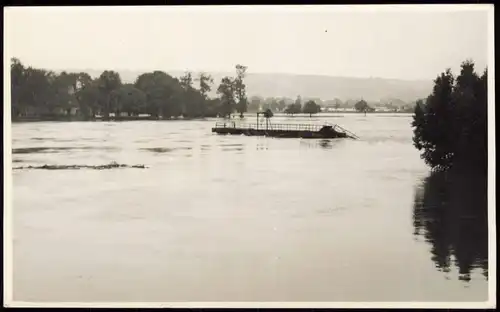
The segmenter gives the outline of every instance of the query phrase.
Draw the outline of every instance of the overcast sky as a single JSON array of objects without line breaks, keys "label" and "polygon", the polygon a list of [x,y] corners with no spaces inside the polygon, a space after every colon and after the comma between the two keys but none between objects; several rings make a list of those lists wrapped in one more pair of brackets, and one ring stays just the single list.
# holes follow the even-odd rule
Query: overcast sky
[{"label": "overcast sky", "polygon": [[8,57],[18,57],[24,64],[51,69],[102,69],[155,70],[232,71],[237,62],[247,66],[249,72],[287,73],[361,77],[375,77],[409,79],[431,79],[448,67],[456,70],[461,62],[467,58],[473,59],[481,70],[486,66],[488,46],[488,6],[457,6],[439,10],[429,7],[384,8],[380,7],[300,6],[176,7],[57,7],[5,8],[5,49]]}]

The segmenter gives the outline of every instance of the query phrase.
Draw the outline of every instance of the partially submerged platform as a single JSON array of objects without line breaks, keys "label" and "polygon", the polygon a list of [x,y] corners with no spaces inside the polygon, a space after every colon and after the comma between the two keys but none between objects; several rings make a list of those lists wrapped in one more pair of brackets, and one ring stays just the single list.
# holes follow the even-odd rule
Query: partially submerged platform
[{"label": "partially submerged platform", "polygon": [[300,124],[266,124],[263,128],[263,125],[248,123],[224,122],[217,122],[214,128],[212,128],[212,132],[219,134],[239,135],[258,136],[263,136],[283,138],[325,139],[342,138],[349,138],[356,139],[359,137],[337,125],[322,125]]}]

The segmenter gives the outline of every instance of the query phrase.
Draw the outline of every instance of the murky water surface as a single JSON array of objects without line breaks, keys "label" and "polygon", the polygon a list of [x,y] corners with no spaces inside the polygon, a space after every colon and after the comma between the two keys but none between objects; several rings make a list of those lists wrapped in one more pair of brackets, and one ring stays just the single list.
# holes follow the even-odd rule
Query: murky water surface
[{"label": "murky water surface", "polygon": [[273,118],[273,122],[335,122],[359,135],[362,140],[308,140],[237,136],[219,136],[210,132],[215,120],[197,121],[129,122],[13,123],[13,166],[67,165],[144,164],[148,169],[122,168],[106,170],[13,170],[14,243],[14,300],[27,301],[481,301],[487,300],[487,224],[485,216],[470,208],[484,203],[485,192],[460,192],[460,187],[439,176],[432,176],[412,144],[411,117],[402,115],[350,115],[330,118]]}]

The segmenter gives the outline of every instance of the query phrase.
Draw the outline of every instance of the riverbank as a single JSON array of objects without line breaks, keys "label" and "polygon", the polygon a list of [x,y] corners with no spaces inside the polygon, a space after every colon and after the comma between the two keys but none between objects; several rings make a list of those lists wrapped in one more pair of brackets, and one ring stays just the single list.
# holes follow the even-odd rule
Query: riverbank
[{"label": "riverbank", "polygon": [[[29,117],[20,117],[12,118],[12,123],[25,122],[50,122],[91,121],[148,121],[146,120],[156,121],[191,120],[205,120],[208,118],[219,118],[216,116],[211,116],[192,118],[185,118],[181,117],[177,118],[165,118],[150,116],[121,116],[117,117],[111,116],[106,118],[102,117],[86,118],[79,116],[31,116]],[[275,113],[274,117],[301,118],[320,118],[343,117],[343,115],[359,114],[361,116],[365,115],[362,113],[347,111],[339,111],[335,112],[321,113],[313,115],[312,117],[308,114],[299,114],[289,115],[282,113]],[[399,112],[374,112],[372,113],[367,113],[366,116],[371,115],[382,115],[387,117],[388,115],[401,116],[406,116],[411,113]],[[253,118],[256,113],[248,113],[243,117],[248,118]],[[239,116],[235,115],[233,119],[239,119]]]},{"label": "riverbank", "polygon": [[167,119],[151,116],[125,116],[113,117],[115,116],[105,117],[85,118],[77,116],[55,116],[51,117],[21,117],[13,118],[11,122],[48,122],[46,121],[55,122],[86,121],[144,121],[149,120],[153,121],[168,120],[203,120],[211,117],[197,118],[171,118]]}]

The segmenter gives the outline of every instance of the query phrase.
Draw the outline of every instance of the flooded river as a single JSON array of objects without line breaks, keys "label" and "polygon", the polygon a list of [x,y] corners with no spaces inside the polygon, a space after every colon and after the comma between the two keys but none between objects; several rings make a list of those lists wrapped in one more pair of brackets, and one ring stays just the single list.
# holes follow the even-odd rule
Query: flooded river
[{"label": "flooded river", "polygon": [[485,189],[474,183],[476,189],[463,192],[464,184],[438,175],[432,175],[412,144],[411,115],[347,115],[328,118],[273,118],[272,122],[324,122],[337,123],[358,135],[360,140],[308,140],[237,136],[219,136],[210,132],[215,120],[196,121],[64,122],[17,123],[12,125],[12,167],[51,165],[102,165],[114,162],[130,165],[144,164],[146,169],[135,168],[62,170],[13,169],[13,296],[15,301],[129,301],[138,302],[161,301],[482,301],[488,300],[487,261],[487,223],[484,209],[470,209],[477,206],[485,207]]}]

